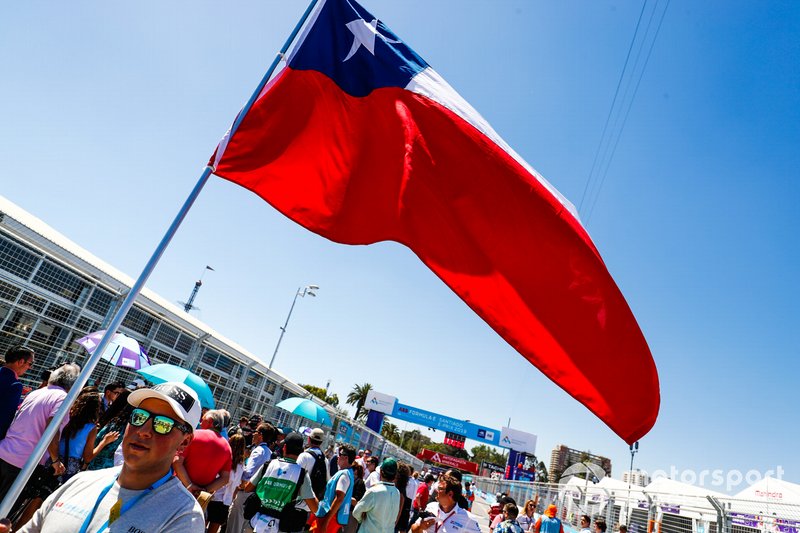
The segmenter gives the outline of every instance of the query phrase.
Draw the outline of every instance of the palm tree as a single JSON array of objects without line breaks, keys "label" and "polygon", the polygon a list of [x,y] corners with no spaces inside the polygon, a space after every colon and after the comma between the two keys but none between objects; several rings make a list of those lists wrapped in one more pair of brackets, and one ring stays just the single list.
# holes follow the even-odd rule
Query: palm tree
[{"label": "palm tree", "polygon": [[358,420],[361,414],[361,410],[363,409],[368,393],[373,389],[372,385],[368,383],[365,383],[360,385],[356,384],[347,396],[346,401],[347,404],[352,405],[356,407],[356,411],[354,419]]},{"label": "palm tree", "polygon": [[388,440],[398,445],[401,439],[399,428],[394,424],[388,421],[384,421],[383,426],[381,430],[381,434]]}]

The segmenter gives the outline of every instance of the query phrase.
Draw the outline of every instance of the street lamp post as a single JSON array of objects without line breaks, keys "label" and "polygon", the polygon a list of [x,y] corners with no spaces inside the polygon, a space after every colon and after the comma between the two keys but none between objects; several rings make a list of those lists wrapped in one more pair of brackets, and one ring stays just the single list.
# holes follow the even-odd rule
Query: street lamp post
[{"label": "street lamp post", "polygon": [[307,285],[309,286],[298,288],[298,289],[295,295],[291,306],[284,325],[280,328],[281,332],[275,349],[268,367],[271,371],[283,337],[286,332],[287,327],[298,297],[304,297],[308,295],[313,297],[317,297],[315,291],[319,290],[319,286],[313,285]]},{"label": "street lamp post", "polygon": [[638,453],[639,443],[637,440],[634,444],[630,444],[629,449],[630,447],[631,460],[629,474],[628,487],[627,510],[626,514],[627,518],[626,525],[630,523],[631,509],[631,488],[633,473],[634,455]]}]

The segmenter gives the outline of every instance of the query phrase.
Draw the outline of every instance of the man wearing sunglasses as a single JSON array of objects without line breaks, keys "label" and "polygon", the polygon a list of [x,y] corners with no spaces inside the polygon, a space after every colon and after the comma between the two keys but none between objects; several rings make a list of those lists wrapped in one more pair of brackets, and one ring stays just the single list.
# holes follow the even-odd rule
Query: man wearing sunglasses
[{"label": "man wearing sunglasses", "polygon": [[203,512],[193,496],[173,474],[172,463],[177,453],[181,451],[191,442],[193,429],[200,421],[201,411],[199,400],[195,392],[182,383],[163,383],[148,389],[138,389],[129,395],[128,402],[134,408],[123,438],[122,447],[124,461],[122,467],[83,472],[73,477],[47,499],[31,520],[21,531],[27,533],[45,533],[78,532],[94,533],[107,531],[134,532],[138,531],[159,532],[199,533],[205,530]]}]

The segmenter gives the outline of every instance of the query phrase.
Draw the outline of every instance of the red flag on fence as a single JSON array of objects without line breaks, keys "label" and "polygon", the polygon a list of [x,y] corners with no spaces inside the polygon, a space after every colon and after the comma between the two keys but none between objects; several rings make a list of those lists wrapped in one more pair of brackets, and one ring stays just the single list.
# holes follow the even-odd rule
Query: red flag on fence
[{"label": "red flag on fence", "polygon": [[250,189],[292,220],[333,241],[348,244],[368,244],[389,239],[406,245],[505,340],[564,390],[588,407],[628,443],[646,434],[656,421],[660,399],[657,372],[646,342],[628,306],[575,213],[574,207],[513,151],[466,101],[387,27],[352,0],[325,0],[319,5],[282,70],[267,85],[232,137],[225,137],[210,161],[217,175]]}]

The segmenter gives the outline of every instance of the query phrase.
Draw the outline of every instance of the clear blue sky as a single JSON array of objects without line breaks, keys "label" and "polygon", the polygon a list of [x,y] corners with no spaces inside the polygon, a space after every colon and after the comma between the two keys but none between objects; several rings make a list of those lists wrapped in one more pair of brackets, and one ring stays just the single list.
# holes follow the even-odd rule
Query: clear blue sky
[{"label": "clear blue sky", "polygon": [[[636,464],[646,469],[772,469],[781,464],[788,480],[800,482],[796,401],[800,336],[798,265],[800,208],[800,5],[794,2],[695,2],[672,0],[594,211],[583,219],[647,337],[660,372],[663,405],[656,427],[643,440]],[[14,2],[0,18],[0,157],[3,163],[0,192],[122,271],[136,277],[239,108],[243,105],[306,5],[299,2]],[[214,177],[208,185],[148,285],[172,301],[186,299],[204,265],[213,265],[199,296],[200,318],[268,361],[297,286],[320,284],[319,298],[299,300],[275,367],[295,380],[330,387],[342,397],[357,382],[367,382],[409,404],[500,428],[511,417],[513,426],[539,435],[539,454],[547,463],[552,445],[562,443],[612,457],[617,476],[628,466],[627,445],[506,345],[406,249],[393,243],[351,248],[330,243],[294,225],[249,192]],[[393,29],[470,101],[511,145],[576,205],[580,201],[641,6],[641,2],[405,0],[365,0],[364,5]]]}]

